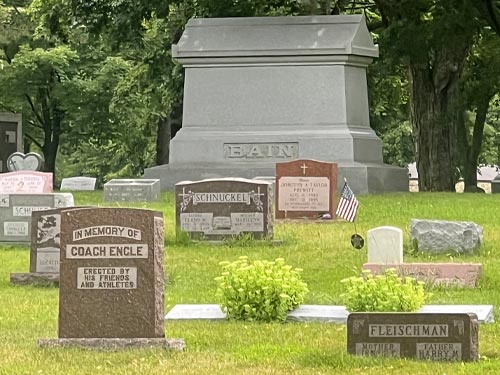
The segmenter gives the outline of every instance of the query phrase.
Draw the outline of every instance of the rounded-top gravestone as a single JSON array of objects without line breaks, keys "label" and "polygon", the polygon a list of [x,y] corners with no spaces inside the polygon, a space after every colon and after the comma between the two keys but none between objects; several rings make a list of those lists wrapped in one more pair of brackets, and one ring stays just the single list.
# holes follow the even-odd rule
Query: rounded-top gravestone
[{"label": "rounded-top gravestone", "polygon": [[8,157],[7,162],[7,166],[8,170],[12,172],[25,170],[38,171],[42,170],[43,164],[43,158],[39,154],[31,152],[27,154],[20,152],[15,152]]}]

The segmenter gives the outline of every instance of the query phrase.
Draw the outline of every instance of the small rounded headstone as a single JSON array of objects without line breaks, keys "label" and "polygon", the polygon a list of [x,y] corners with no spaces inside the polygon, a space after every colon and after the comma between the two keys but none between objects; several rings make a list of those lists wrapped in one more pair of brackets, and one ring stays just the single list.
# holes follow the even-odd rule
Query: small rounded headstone
[{"label": "small rounded headstone", "polygon": [[27,170],[36,171],[40,171],[43,166],[43,158],[39,154],[31,152],[27,154],[20,152],[15,152],[8,157],[7,162],[7,167],[10,172]]},{"label": "small rounded headstone", "polygon": [[351,236],[351,243],[354,248],[358,249],[358,250],[363,248],[364,244],[364,240],[362,236],[356,233]]}]

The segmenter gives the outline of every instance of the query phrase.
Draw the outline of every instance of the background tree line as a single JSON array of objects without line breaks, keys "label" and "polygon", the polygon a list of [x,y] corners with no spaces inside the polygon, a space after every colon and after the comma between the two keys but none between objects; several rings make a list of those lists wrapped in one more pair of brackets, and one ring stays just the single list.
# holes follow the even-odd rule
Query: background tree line
[{"label": "background tree line", "polygon": [[381,53],[368,71],[371,117],[371,125],[384,142],[384,157],[387,162],[400,165],[416,160],[421,190],[452,191],[459,175],[463,176],[467,189],[475,188],[477,163],[498,163],[500,143],[500,63],[500,0],[224,0],[143,0],[134,2],[123,0],[0,0],[0,111],[22,112],[25,129],[25,151],[38,150],[45,156],[45,169],[63,175],[97,175],[101,182],[112,178],[138,176],[149,166],[168,163],[169,140],[181,126],[183,70],[171,60],[171,45],[177,42],[188,19],[192,17],[264,16],[363,13]]}]

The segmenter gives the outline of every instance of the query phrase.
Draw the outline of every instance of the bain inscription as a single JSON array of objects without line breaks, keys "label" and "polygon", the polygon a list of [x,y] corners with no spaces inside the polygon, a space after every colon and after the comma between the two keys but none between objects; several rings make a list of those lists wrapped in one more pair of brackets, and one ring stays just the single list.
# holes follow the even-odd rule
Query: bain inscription
[{"label": "bain inscription", "polygon": [[223,146],[224,158],[227,159],[293,159],[298,158],[299,154],[298,150],[299,148],[298,143],[294,142],[295,143],[225,143]]}]

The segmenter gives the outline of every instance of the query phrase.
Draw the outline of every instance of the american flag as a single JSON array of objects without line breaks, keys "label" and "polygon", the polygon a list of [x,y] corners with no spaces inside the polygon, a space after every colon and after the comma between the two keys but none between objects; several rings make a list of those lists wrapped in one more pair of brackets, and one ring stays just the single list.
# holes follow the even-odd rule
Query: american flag
[{"label": "american flag", "polygon": [[354,194],[347,184],[347,181],[343,187],[338,207],[336,211],[336,215],[350,222],[354,222],[356,216],[359,203]]}]

